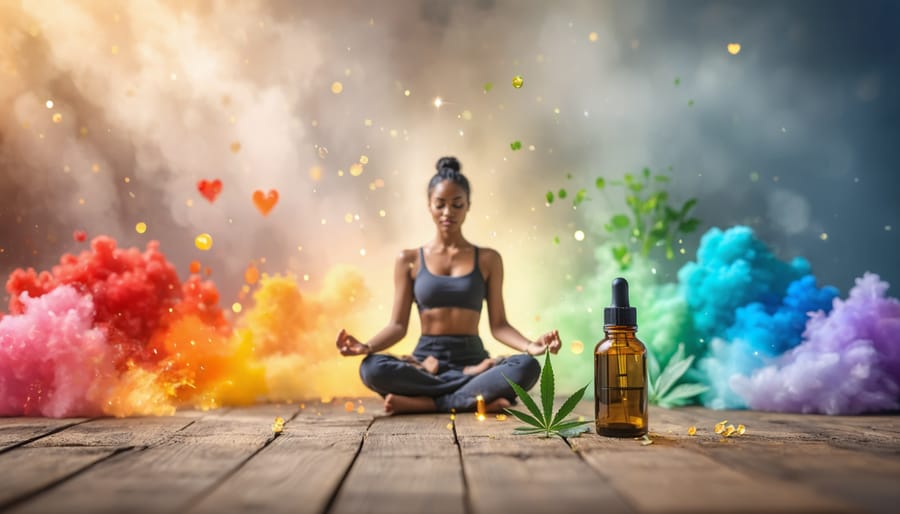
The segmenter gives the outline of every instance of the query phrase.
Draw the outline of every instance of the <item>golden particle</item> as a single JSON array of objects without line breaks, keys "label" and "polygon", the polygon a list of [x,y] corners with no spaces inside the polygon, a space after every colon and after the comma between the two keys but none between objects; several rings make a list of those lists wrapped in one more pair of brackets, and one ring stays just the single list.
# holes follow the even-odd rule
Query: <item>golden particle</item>
[{"label": "golden particle", "polygon": [[350,401],[346,401],[344,405],[346,411],[349,412],[353,412],[355,408],[354,402]]},{"label": "golden particle", "polygon": [[239,153],[241,149],[241,143],[237,141],[235,141],[230,144],[230,148],[231,152],[235,153]]},{"label": "golden particle", "polygon": [[579,340],[574,340],[570,345],[570,349],[572,353],[577,355],[583,353],[584,349],[584,344],[583,342]]},{"label": "golden particle", "polygon": [[521,88],[524,84],[524,80],[522,76],[521,75],[517,75],[513,77],[512,82],[512,86],[517,89]]},{"label": "golden particle", "polygon": [[135,230],[138,234],[142,234],[146,232],[147,228],[148,228],[146,223],[142,222],[138,222],[135,226]]},{"label": "golden particle", "polygon": [[53,122],[59,124],[57,123],[61,123],[62,119],[62,114],[57,112],[53,114],[52,119]]},{"label": "golden particle", "polygon": [[599,36],[597,32],[590,32],[588,36],[589,41],[592,42],[596,42],[599,38]]},{"label": "golden particle", "polygon": [[359,176],[363,173],[364,169],[363,165],[358,163],[355,163],[350,166],[350,174],[353,176]]},{"label": "golden particle", "polygon": [[210,249],[213,245],[213,240],[211,235],[207,233],[202,233],[197,236],[196,237],[194,242],[196,247],[201,250],[206,251]]},{"label": "golden particle", "polygon": [[741,45],[738,43],[729,43],[727,46],[727,50],[730,54],[735,55],[737,55],[741,50]]},{"label": "golden particle", "polygon": [[694,436],[696,433],[696,427],[692,425],[688,428],[687,432],[689,436]]},{"label": "golden particle", "polygon": [[338,81],[334,81],[331,85],[331,92],[334,94],[339,94],[343,91],[343,87],[342,83]]}]

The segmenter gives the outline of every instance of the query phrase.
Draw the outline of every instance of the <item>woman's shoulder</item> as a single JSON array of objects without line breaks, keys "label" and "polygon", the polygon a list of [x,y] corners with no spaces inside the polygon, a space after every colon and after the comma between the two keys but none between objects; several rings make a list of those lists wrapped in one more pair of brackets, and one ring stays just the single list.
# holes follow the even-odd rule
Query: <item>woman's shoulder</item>
[{"label": "woman's shoulder", "polygon": [[411,264],[415,264],[418,258],[418,254],[419,250],[417,247],[412,249],[402,249],[396,256],[395,263]]},{"label": "woman's shoulder", "polygon": [[483,266],[492,266],[501,261],[501,257],[499,252],[492,248],[488,247],[484,247],[478,246],[479,258],[479,264]]}]

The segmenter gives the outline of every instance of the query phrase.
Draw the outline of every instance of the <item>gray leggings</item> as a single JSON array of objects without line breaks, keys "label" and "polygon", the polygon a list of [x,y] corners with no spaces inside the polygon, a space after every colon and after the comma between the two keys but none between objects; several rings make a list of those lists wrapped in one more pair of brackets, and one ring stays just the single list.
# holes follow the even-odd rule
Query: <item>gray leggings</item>
[{"label": "gray leggings", "polygon": [[383,396],[391,393],[406,396],[428,396],[434,399],[438,412],[473,411],[476,407],[476,396],[482,395],[486,403],[502,397],[514,403],[517,396],[504,378],[505,376],[528,391],[537,381],[541,371],[540,363],[530,355],[522,354],[507,357],[490,369],[478,375],[463,375],[463,367],[477,364],[489,357],[478,335],[451,335],[429,336],[422,335],[412,355],[420,362],[430,355],[439,361],[438,374],[432,374],[410,363],[389,355],[372,353],[363,360],[360,367],[360,376],[366,386]]}]

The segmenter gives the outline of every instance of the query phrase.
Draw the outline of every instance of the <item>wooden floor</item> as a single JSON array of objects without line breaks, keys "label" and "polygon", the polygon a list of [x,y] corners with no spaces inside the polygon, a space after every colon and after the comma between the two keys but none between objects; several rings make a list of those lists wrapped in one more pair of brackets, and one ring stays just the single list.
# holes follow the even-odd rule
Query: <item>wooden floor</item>
[{"label": "wooden floor", "polygon": [[[512,435],[512,429],[520,424],[512,418],[502,421],[490,416],[481,423],[471,414],[459,414],[452,424],[448,415],[383,416],[375,399],[285,405],[267,405],[207,412],[182,412],[172,417],[97,419],[0,418],[0,511],[17,513],[190,512],[428,513],[807,512],[897,512],[900,507],[900,416],[832,417],[698,409],[651,409],[651,445],[635,439],[609,439],[590,433],[568,440]],[[714,433],[714,425],[724,419],[748,427],[744,436],[724,438]],[[276,435],[271,427],[276,415],[285,418],[284,430]],[[583,403],[575,412],[591,419],[593,404]],[[698,429],[694,437],[686,433],[692,424]],[[363,405],[365,412],[346,411]]]}]

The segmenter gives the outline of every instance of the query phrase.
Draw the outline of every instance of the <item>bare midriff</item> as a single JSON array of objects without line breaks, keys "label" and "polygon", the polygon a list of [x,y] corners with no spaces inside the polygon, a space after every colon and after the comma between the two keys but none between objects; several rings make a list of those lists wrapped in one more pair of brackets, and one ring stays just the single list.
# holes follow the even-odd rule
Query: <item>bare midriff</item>
[{"label": "bare midriff", "polygon": [[425,310],[420,312],[421,331],[422,335],[477,335],[480,318],[480,313],[470,309],[455,307],[440,307]]}]

